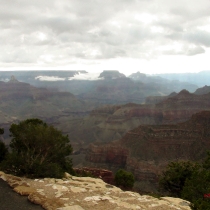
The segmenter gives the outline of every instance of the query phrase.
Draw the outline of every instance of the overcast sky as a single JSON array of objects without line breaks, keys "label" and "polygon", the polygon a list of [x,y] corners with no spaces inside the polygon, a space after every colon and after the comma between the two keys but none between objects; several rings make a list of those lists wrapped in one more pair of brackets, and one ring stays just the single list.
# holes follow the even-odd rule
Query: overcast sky
[{"label": "overcast sky", "polygon": [[138,71],[146,73],[177,72],[196,72],[210,69],[210,0],[108,0],[104,1],[100,0],[12,0],[0,0],[0,70],[12,69],[23,70],[55,69],[56,70],[85,70],[92,72],[106,70],[118,70],[123,73],[128,74]]}]

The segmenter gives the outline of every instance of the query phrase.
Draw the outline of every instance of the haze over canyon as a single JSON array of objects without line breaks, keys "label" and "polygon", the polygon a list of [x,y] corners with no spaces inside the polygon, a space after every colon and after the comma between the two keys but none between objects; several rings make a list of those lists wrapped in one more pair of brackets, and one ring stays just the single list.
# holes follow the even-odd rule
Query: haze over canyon
[{"label": "haze over canyon", "polygon": [[118,71],[104,71],[98,74],[91,74],[85,71],[0,71],[0,126],[6,130],[2,140],[8,144],[10,140],[8,128],[11,124],[27,118],[39,118],[56,127],[69,136],[74,150],[72,157],[75,167],[97,167],[111,170],[114,172],[120,168],[128,169],[135,175],[137,188],[147,190],[155,190],[159,175],[170,161],[181,160],[200,160],[204,158],[207,151],[210,147],[208,140],[209,136],[208,128],[210,121],[210,71],[187,74],[171,74],[149,75],[138,72],[126,76]]}]

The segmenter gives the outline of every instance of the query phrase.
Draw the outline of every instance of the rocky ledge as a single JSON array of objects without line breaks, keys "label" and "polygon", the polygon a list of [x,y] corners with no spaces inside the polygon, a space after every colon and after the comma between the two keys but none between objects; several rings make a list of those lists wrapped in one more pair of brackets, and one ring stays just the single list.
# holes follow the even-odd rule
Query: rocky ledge
[{"label": "rocky ledge", "polygon": [[51,210],[105,210],[110,209],[117,210],[138,210],[136,209],[145,210],[149,209],[152,210],[190,210],[189,202],[178,198],[166,197],[162,197],[159,199],[146,195],[141,195],[137,193],[129,191],[124,191],[112,185],[107,184],[100,179],[98,179],[87,177],[78,177],[72,176],[66,173],[63,179],[46,178],[42,179],[34,179],[22,178],[0,172],[0,178],[7,182],[13,190],[22,195],[28,196],[30,202],[40,205],[44,208],[42,209]]}]

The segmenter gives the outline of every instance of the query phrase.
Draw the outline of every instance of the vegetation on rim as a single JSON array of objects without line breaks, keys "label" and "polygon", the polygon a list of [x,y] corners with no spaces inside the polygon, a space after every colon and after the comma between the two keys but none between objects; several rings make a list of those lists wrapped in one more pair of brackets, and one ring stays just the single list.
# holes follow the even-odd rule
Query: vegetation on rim
[{"label": "vegetation on rim", "polygon": [[165,190],[166,194],[170,196],[179,197],[183,199],[189,200],[191,203],[191,207],[193,210],[197,210],[210,209],[210,152],[208,152],[207,157],[203,162],[199,164],[194,162],[185,161],[179,162],[171,162],[163,173],[160,179],[159,186],[160,184],[160,189]]},{"label": "vegetation on rim", "polygon": [[120,187],[124,189],[132,189],[133,186],[135,181],[134,179],[134,175],[130,172],[126,171],[122,169],[120,169],[116,172],[115,177],[115,182],[116,186]]},{"label": "vegetation on rim", "polygon": [[27,119],[16,124],[12,124],[10,128],[11,137],[12,137],[10,144],[11,152],[7,155],[5,160],[1,164],[1,168],[5,171],[15,175],[24,175],[30,177],[52,177],[61,178],[64,172],[74,173],[73,172],[71,159],[68,157],[72,152],[72,148],[68,136],[64,136],[61,131],[57,130],[52,126],[48,126],[46,123],[39,119]]}]

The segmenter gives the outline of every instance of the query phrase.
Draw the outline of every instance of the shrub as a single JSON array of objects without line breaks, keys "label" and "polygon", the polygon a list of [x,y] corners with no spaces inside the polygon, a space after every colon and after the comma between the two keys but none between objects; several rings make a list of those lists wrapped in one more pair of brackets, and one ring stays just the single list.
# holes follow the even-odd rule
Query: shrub
[{"label": "shrub", "polygon": [[10,144],[11,152],[3,163],[2,166],[4,170],[16,175],[25,175],[31,177],[55,177],[59,178],[62,177],[65,171],[70,173],[73,171],[72,166],[71,160],[68,156],[72,153],[72,148],[68,136],[64,136],[60,131],[38,119],[30,119],[19,122],[21,123],[11,125],[10,130],[12,139]]},{"label": "shrub", "polygon": [[[197,210],[210,209],[210,174],[209,170],[204,169],[200,169],[200,170],[195,172],[188,180],[186,180],[181,196],[183,198],[190,201],[192,203],[191,207],[193,210]],[[205,195],[207,195],[206,199],[205,196]]]},{"label": "shrub", "polygon": [[207,153],[207,157],[199,166],[197,163],[189,162],[173,162],[169,164],[166,170],[163,174],[160,180],[160,184],[162,188],[166,190],[170,194],[168,195],[177,196],[190,201],[191,203],[191,208],[194,210],[210,210],[210,152]]},{"label": "shrub", "polygon": [[6,145],[0,140],[0,162],[2,162],[5,158],[8,152]]},{"label": "shrub", "polygon": [[165,191],[169,193],[170,196],[179,197],[180,197],[184,186],[187,179],[191,178],[192,174],[197,170],[198,170],[199,166],[198,164],[188,161],[187,162],[181,161],[179,162],[173,162],[169,163],[166,169],[163,173],[159,181],[159,183],[160,189]]},{"label": "shrub", "polygon": [[134,175],[130,172],[126,171],[122,169],[119,169],[115,175],[115,182],[116,186],[123,187],[121,188],[129,189],[133,187],[135,181],[134,179]]},{"label": "shrub", "polygon": [[[0,162],[2,162],[5,158],[8,152],[8,150],[5,144],[5,143],[0,140]],[[0,135],[4,134],[4,129],[2,128],[0,128]]]},{"label": "shrub", "polygon": [[205,160],[203,162],[199,170],[195,171],[191,177],[187,180],[186,181],[185,185],[183,188],[182,194],[182,198],[189,200],[192,204],[191,207],[193,210],[197,210],[210,209],[210,152],[207,152],[207,156]]}]

